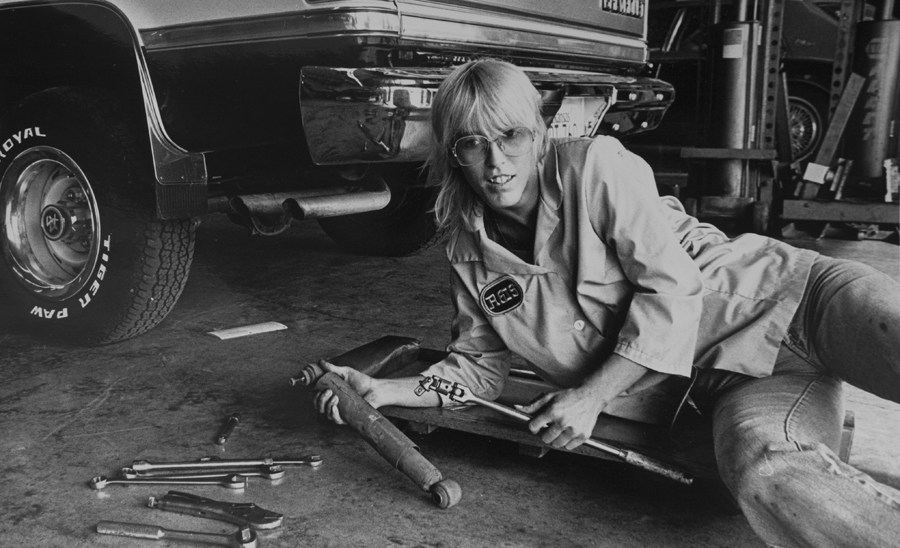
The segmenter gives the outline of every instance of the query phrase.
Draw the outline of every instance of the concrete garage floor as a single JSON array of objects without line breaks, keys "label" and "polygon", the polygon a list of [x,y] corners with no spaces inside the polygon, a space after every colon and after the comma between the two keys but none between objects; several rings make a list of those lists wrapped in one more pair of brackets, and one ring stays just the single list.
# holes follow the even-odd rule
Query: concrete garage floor
[{"label": "concrete garage floor", "polygon": [[[94,528],[101,519],[147,523],[175,529],[225,533],[235,529],[227,524],[146,508],[148,496],[164,496],[169,486],[111,486],[96,492],[87,485],[93,475],[113,475],[134,460],[186,460],[208,455],[236,458],[320,454],[325,462],[320,468],[293,467],[279,484],[256,478],[243,493],[216,487],[189,487],[180,489],[223,501],[249,501],[285,515],[283,528],[260,534],[259,546],[363,547],[569,547],[762,547],[742,517],[710,489],[685,487],[617,463],[555,451],[540,459],[520,456],[512,443],[442,430],[425,436],[413,435],[424,455],[448,477],[462,484],[463,502],[448,510],[439,510],[410,480],[392,468],[352,430],[321,420],[313,410],[309,391],[289,387],[287,380],[309,361],[338,354],[388,333],[416,337],[427,347],[442,348],[448,340],[451,315],[443,250],[439,247],[410,259],[361,258],[341,253],[313,222],[304,224],[275,239],[253,238],[223,218],[208,218],[200,228],[195,261],[185,293],[171,315],[150,333],[119,344],[89,349],[52,345],[17,333],[0,335],[0,487],[0,545],[7,547],[141,547],[190,545],[97,535]],[[849,389],[848,407],[856,412],[857,426],[852,462],[884,482],[900,489],[900,406]],[[898,277],[898,246],[876,242],[804,242],[830,255],[860,259]],[[272,320],[284,323],[289,330],[225,341],[206,334],[210,330]],[[242,412],[243,420],[224,449],[212,443],[223,420],[232,412]]]}]

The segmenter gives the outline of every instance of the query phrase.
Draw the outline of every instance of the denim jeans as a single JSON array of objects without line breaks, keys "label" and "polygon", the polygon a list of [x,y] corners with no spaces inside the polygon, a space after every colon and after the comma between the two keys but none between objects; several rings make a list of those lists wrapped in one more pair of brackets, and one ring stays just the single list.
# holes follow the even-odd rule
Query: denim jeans
[{"label": "denim jeans", "polygon": [[804,298],[794,318],[771,376],[759,379],[722,371],[700,371],[691,394],[697,403],[711,411],[718,471],[756,533],[771,547],[900,547],[900,501],[891,490],[837,458],[843,420],[842,380],[893,402],[900,402],[900,286],[888,276],[860,263],[819,257],[814,264]]}]

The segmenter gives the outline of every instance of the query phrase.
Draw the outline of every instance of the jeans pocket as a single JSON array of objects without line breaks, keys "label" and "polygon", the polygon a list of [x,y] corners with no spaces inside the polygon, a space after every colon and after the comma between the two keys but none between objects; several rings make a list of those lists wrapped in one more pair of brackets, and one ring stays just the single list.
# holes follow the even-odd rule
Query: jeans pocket
[{"label": "jeans pocket", "polygon": [[805,381],[806,385],[797,396],[784,420],[784,432],[787,442],[795,444],[798,449],[802,449],[804,444],[813,443],[824,443],[835,450],[839,450],[843,411],[841,382],[829,377],[815,374],[792,375],[798,381]]}]

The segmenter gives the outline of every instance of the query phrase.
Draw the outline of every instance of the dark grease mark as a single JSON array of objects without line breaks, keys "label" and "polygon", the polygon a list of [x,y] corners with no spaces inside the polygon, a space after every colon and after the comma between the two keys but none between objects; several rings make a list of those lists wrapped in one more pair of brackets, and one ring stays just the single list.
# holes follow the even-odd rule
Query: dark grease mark
[{"label": "dark grease mark", "polygon": [[9,521],[14,525],[20,524],[23,520],[36,518],[42,514],[44,509],[41,504],[33,504],[26,507],[22,507],[20,506],[12,508],[13,514],[9,517]]}]

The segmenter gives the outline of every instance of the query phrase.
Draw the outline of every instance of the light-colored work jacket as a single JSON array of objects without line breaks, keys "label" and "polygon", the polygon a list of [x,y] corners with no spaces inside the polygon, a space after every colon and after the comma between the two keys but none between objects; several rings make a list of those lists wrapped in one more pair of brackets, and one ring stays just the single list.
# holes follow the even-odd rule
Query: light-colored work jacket
[{"label": "light-colored work jacket", "polygon": [[663,391],[668,379],[691,377],[692,367],[723,369],[757,377],[770,375],[783,337],[802,296],[815,253],[751,233],[731,239],[715,227],[686,214],[678,199],[659,196],[650,167],[611,137],[553,141],[539,168],[540,199],[532,265],[487,237],[482,216],[473,218],[474,231],[459,231],[448,244],[452,295],[455,311],[449,357],[423,372],[464,384],[480,396],[491,399],[499,396],[510,367],[510,351],[524,359],[528,367],[559,388],[576,386],[614,352],[652,370],[605,412],[633,419],[660,422],[629,408],[628,397],[652,387]]}]

